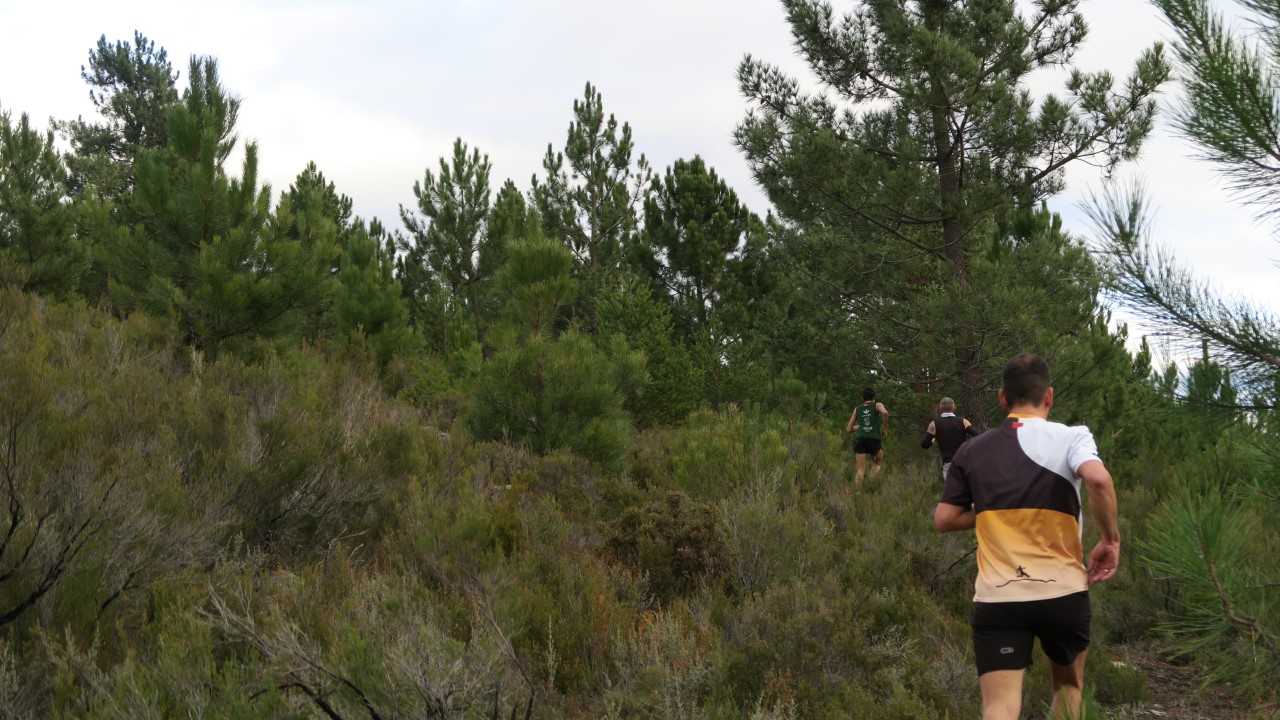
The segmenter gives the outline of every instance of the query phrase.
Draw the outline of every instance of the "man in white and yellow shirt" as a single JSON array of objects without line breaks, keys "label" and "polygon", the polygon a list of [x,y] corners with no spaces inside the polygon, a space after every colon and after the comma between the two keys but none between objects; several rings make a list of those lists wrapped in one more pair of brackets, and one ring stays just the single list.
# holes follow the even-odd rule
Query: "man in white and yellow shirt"
[{"label": "man in white and yellow shirt", "polygon": [[[1024,670],[1031,664],[1034,639],[1038,639],[1050,662],[1054,691],[1053,719],[1074,720],[1080,717],[1084,667],[1090,628],[1089,586],[1114,577],[1120,554],[1116,496],[1112,478],[1099,458],[1091,432],[1085,427],[1070,427],[1047,420],[1054,401],[1047,363],[1039,357],[1027,354],[1013,358],[1005,367],[999,400],[1010,416],[999,427],[965,443],[956,454],[947,474],[942,499],[934,513],[934,526],[941,532],[976,529],[978,543],[973,634],[985,720],[1015,720],[1019,717]],[[1102,535],[1086,566],[1082,544],[1081,485],[1089,490],[1091,513]]]}]

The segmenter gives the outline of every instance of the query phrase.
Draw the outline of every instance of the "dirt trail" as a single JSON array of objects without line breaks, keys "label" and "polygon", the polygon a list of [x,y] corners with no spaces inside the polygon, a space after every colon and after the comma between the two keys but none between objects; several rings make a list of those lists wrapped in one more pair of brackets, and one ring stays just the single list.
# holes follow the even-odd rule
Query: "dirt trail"
[{"label": "dirt trail", "polygon": [[[1201,689],[1196,668],[1171,663],[1161,658],[1152,647],[1129,647],[1122,660],[1138,669],[1146,676],[1149,699],[1145,704],[1118,717],[1136,720],[1241,720],[1251,717],[1248,708],[1226,691],[1219,688]],[[1280,708],[1276,708],[1277,717],[1280,717]]]}]

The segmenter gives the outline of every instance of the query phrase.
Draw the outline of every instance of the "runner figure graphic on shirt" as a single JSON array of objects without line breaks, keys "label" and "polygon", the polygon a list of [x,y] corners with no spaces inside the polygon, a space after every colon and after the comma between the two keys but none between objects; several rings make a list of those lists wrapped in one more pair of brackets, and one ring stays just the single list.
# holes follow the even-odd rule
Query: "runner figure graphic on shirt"
[{"label": "runner figure graphic on shirt", "polygon": [[1024,582],[1028,582],[1046,584],[1058,582],[1055,578],[1042,579],[1033,577],[1021,565],[1016,568],[1015,577],[1008,580],[996,587],[996,589],[1002,589],[1016,583]]}]

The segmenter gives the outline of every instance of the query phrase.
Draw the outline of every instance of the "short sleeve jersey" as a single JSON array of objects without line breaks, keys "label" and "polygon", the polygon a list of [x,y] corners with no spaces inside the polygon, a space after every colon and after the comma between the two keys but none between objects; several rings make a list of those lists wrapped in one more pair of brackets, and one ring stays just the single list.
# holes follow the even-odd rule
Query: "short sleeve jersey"
[{"label": "short sleeve jersey", "polygon": [[965,443],[956,453],[947,475],[941,502],[973,509],[976,515],[978,575],[975,584],[975,602],[1017,602],[1050,599],[1088,590],[1083,550],[1079,468],[1088,461],[1098,459],[1096,445],[1088,427],[1072,427],[1041,419],[1010,416],[1001,426]]}]

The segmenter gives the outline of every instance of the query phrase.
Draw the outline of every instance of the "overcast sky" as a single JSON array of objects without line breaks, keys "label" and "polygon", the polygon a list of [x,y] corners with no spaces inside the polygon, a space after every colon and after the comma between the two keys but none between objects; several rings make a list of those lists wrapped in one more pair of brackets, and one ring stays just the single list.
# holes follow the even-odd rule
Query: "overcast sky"
[{"label": "overcast sky", "polygon": [[[0,106],[38,119],[74,117],[92,111],[79,70],[97,37],[128,38],[136,27],[165,47],[183,73],[189,54],[211,54],[219,57],[224,83],[243,99],[240,135],[259,141],[262,174],[279,192],[311,159],[355,202],[358,213],[396,223],[398,205],[412,203],[411,185],[460,136],[492,157],[496,186],[508,176],[526,188],[549,142],[562,146],[572,106],[588,80],[601,88],[608,111],[631,123],[638,148],[659,169],[682,157],[701,154],[760,212],[769,207],[730,138],[746,107],[735,84],[735,67],[747,52],[803,74],[777,0],[305,0],[237,0],[197,3],[150,0],[40,2],[0,0]],[[1223,288],[1271,306],[1279,306],[1274,228],[1261,224],[1226,193],[1218,176],[1162,124],[1138,163],[1127,166],[1121,175],[1144,180],[1153,194],[1159,239]],[[1127,75],[1141,50],[1169,33],[1146,0],[1086,0],[1082,6],[1092,34],[1076,61],[1084,68]],[[1096,172],[1082,166],[1070,172],[1068,192],[1053,202],[1072,230],[1088,234],[1077,202],[1101,184]],[[1059,87],[1061,78],[1042,77],[1036,86]],[[1165,103],[1177,95],[1171,85]]]}]

